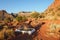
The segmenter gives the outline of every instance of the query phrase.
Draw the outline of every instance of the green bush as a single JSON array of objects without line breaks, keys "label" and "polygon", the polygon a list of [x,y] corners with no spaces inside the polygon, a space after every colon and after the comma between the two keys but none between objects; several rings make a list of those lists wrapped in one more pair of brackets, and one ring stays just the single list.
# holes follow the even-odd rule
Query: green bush
[{"label": "green bush", "polygon": [[31,17],[36,18],[38,18],[40,14],[37,12],[32,12]]},{"label": "green bush", "polygon": [[22,16],[17,16],[16,19],[17,21],[21,21],[22,20]]},{"label": "green bush", "polygon": [[22,16],[22,20],[25,21],[27,20],[27,17],[26,16]]},{"label": "green bush", "polygon": [[26,21],[27,20],[26,16],[17,16],[16,19],[18,21]]}]

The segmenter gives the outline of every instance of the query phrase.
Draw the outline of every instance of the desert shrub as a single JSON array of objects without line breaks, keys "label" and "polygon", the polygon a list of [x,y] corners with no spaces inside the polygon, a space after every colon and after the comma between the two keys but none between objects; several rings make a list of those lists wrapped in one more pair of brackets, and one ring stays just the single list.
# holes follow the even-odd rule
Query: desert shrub
[{"label": "desert shrub", "polygon": [[53,8],[52,8],[50,9],[49,10],[49,11],[53,11]]},{"label": "desert shrub", "polygon": [[7,29],[6,32],[8,35],[12,36],[14,32],[12,29]]},{"label": "desert shrub", "polygon": [[6,18],[5,17],[4,22],[10,22],[12,20],[10,18]]},{"label": "desert shrub", "polygon": [[60,10],[60,7],[58,7],[58,10]]},{"label": "desert shrub", "polygon": [[60,6],[59,7],[58,5],[57,10],[60,10]]},{"label": "desert shrub", "polygon": [[16,19],[18,21],[26,21],[27,19],[27,17],[25,16],[17,16]]},{"label": "desert shrub", "polygon": [[5,39],[8,39],[13,37],[14,35],[14,31],[11,29],[7,29],[4,34]]},{"label": "desert shrub", "polygon": [[22,16],[22,20],[25,21],[27,20],[27,17],[26,16]]},{"label": "desert shrub", "polygon": [[57,16],[60,16],[60,13],[57,13]]},{"label": "desert shrub", "polygon": [[44,18],[46,16],[44,14],[46,13],[40,13],[39,18]]},{"label": "desert shrub", "polygon": [[39,14],[39,18],[44,18],[46,16],[40,15]]},{"label": "desert shrub", "polygon": [[32,12],[31,17],[36,18],[38,18],[40,14],[37,12]]},{"label": "desert shrub", "polygon": [[22,16],[17,16],[16,19],[17,21],[21,21],[22,20]]},{"label": "desert shrub", "polygon": [[55,12],[53,10],[51,15],[54,16],[55,14]]}]

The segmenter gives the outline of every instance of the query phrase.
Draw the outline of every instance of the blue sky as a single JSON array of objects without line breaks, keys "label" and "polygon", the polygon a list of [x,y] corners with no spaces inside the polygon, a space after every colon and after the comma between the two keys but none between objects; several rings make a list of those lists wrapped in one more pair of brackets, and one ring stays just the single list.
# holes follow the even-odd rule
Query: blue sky
[{"label": "blue sky", "polygon": [[5,10],[10,13],[12,12],[16,13],[14,12],[25,11],[33,11],[42,12],[47,9],[48,6],[52,4],[51,3],[55,0],[0,0],[0,10],[3,10],[1,9]]}]

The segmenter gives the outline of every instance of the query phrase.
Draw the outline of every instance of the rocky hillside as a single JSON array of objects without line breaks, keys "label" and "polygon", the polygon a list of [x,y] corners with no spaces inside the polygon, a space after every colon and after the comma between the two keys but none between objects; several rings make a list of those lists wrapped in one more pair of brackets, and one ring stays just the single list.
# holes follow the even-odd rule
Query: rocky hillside
[{"label": "rocky hillside", "polygon": [[60,15],[60,0],[54,0],[54,2],[47,8],[45,12],[44,12],[46,17],[44,18],[49,19],[47,18],[54,19],[59,19]]},{"label": "rocky hillside", "polygon": [[52,8],[55,10],[57,10],[58,7],[60,7],[60,0],[54,0],[54,2],[48,7],[49,9]]},{"label": "rocky hillside", "polygon": [[57,12],[59,10],[60,12],[59,8],[60,10],[60,0],[54,0],[54,2],[47,8],[46,12],[48,12],[52,11]]},{"label": "rocky hillside", "polygon": [[11,15],[4,10],[0,10],[0,20],[4,20],[6,18],[12,18],[12,15]]}]

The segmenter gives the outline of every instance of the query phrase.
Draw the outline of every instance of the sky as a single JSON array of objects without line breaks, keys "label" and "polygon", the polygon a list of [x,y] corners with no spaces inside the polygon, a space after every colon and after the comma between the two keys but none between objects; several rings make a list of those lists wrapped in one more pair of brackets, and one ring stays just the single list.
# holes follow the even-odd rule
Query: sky
[{"label": "sky", "polygon": [[52,4],[54,0],[0,0],[0,10],[5,10],[10,13],[12,12],[15,13],[22,11],[33,11],[42,12],[46,10],[47,9],[50,4],[51,6],[51,2]]}]

